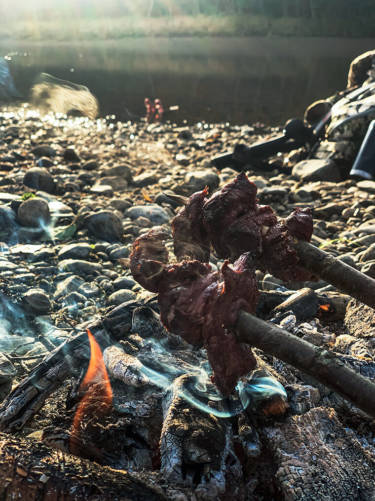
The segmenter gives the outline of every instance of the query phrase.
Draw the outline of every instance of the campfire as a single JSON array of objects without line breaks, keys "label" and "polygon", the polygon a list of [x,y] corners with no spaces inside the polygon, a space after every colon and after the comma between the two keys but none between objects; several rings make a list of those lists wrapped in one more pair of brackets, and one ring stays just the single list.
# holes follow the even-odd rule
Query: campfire
[{"label": "campfire", "polygon": [[[11,435],[0,434],[0,453],[7,463],[0,471],[0,479],[7,479],[9,492],[23,495],[28,484],[38,496],[50,492],[58,499],[203,499],[274,499],[282,492],[285,499],[318,499],[312,489],[299,493],[323,467],[314,456],[324,447],[327,460],[340,457],[340,467],[333,466],[332,486],[341,489],[339,471],[349,469],[348,454],[362,462],[359,474],[364,492],[372,489],[373,460],[361,454],[351,434],[340,424],[340,411],[369,424],[375,416],[375,365],[368,360],[332,353],[332,334],[323,335],[303,321],[311,318],[320,329],[343,310],[351,296],[374,308],[375,304],[375,281],[309,244],[314,229],[310,209],[298,208],[281,221],[270,207],[257,204],[255,185],[243,174],[210,196],[207,189],[193,194],[171,223],[174,257],[170,251],[171,235],[164,229],[152,229],[134,240],[130,261],[132,274],[141,286],[152,293],[145,302],[130,301],[113,308],[104,318],[75,327],[79,331],[51,353],[7,396],[0,408],[0,426],[2,431],[42,438],[43,445],[29,440],[21,453]],[[345,294],[320,293],[304,288],[299,291],[267,293],[259,288],[257,270],[267,271],[286,282],[301,283],[323,277]],[[276,457],[280,469],[275,477],[269,456]],[[217,267],[209,263],[213,251],[218,259]],[[266,482],[267,475],[273,475],[278,483]],[[328,438],[337,435],[341,448]],[[316,462],[316,472],[305,466]],[[326,406],[317,406],[323,394]],[[296,467],[306,470],[292,474]]]}]

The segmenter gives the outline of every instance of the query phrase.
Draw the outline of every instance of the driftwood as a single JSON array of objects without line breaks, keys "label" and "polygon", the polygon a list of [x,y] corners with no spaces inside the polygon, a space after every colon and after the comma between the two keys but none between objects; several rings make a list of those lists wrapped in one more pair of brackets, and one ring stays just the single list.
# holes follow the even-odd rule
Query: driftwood
[{"label": "driftwood", "polygon": [[294,246],[298,254],[301,264],[307,269],[333,285],[339,290],[359,300],[370,307],[375,308],[375,280],[327,253],[308,243],[303,241],[297,241]]},{"label": "driftwood", "polygon": [[290,364],[313,377],[336,392],[375,419],[375,384],[343,363],[344,357],[339,358],[331,352],[324,348],[315,346],[295,336],[275,325],[266,322],[248,313],[241,311],[238,317],[236,326],[239,340],[252,346],[259,348],[268,354],[276,357]]},{"label": "driftwood", "polygon": [[55,501],[106,500],[162,501],[166,499],[161,488],[157,487],[156,483],[141,477],[125,471],[104,467],[90,461],[73,456],[30,440],[20,440],[14,437],[0,433],[0,499],[5,500],[17,499],[31,501]]}]

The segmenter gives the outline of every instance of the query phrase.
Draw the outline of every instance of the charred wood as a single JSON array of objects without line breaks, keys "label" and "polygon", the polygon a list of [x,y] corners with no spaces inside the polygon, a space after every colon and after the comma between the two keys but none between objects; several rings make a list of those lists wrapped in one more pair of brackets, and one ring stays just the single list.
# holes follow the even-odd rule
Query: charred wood
[{"label": "charred wood", "polygon": [[164,495],[162,490],[149,474],[143,477],[121,470],[116,470],[52,449],[44,444],[28,440],[20,440],[9,435],[0,434],[0,498],[5,500],[16,499],[47,501],[78,501],[91,499],[99,500],[128,500],[141,501],[146,500],[159,501],[167,499]]}]

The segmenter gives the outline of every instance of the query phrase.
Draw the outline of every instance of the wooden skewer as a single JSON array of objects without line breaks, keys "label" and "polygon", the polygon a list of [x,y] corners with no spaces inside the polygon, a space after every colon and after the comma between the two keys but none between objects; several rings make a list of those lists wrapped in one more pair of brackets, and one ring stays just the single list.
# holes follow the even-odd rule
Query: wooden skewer
[{"label": "wooden skewer", "polygon": [[237,321],[236,328],[239,341],[260,349],[266,353],[290,364],[313,377],[318,381],[330,388],[352,403],[357,407],[375,419],[375,383],[359,374],[347,366],[331,352],[322,347],[315,346],[295,336],[281,328],[243,311],[240,311]]},{"label": "wooden skewer", "polygon": [[311,244],[303,241],[297,241],[294,245],[300,260],[300,264],[307,269],[333,285],[341,291],[359,300],[370,307],[375,308],[375,280],[341,261]]}]

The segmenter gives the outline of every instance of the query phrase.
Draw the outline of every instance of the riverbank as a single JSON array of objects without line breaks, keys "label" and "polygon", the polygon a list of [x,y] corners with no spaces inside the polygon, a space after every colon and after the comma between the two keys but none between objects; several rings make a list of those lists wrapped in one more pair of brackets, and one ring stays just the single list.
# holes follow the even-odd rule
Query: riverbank
[{"label": "riverbank", "polygon": [[68,18],[65,23],[60,19],[55,21],[51,20],[9,20],[0,27],[0,40],[25,41],[48,41],[52,40],[61,41],[88,40],[117,40],[129,37],[165,37],[236,36],[281,36],[285,37],[296,36],[363,37],[374,37],[375,16],[366,19],[354,18],[350,20],[325,18],[319,19],[304,19],[292,17],[270,18],[258,15],[230,16],[216,16],[198,15],[196,16],[132,17],[126,16],[114,18]]},{"label": "riverbank", "polygon": [[[290,366],[259,353],[267,367],[287,389],[289,410],[282,420],[252,414],[251,429],[246,412],[226,421],[201,412],[192,420],[198,411],[176,393],[181,414],[179,421],[161,417],[162,402],[170,402],[170,394],[153,385],[149,394],[144,391],[143,380],[137,369],[151,355],[150,367],[165,370],[168,377],[190,370],[191,350],[163,332],[152,295],[136,283],[129,270],[129,256],[134,239],[152,228],[161,227],[169,234],[167,248],[172,250],[171,220],[184,204],[186,197],[208,185],[212,191],[234,179],[238,173],[229,168],[219,171],[209,164],[212,157],[231,148],[238,141],[256,142],[281,132],[277,128],[200,123],[189,127],[108,120],[43,116],[27,107],[0,110],[0,221],[1,313],[0,352],[4,352],[0,388],[0,404],[13,384],[30,375],[42,358],[85,327],[83,323],[105,318],[113,307],[123,305],[116,314],[130,319],[130,325],[116,331],[118,343],[126,351],[125,380],[120,380],[118,363],[110,374],[116,397],[125,399],[114,411],[111,426],[100,427],[104,453],[93,458],[104,465],[142,473],[145,478],[160,482],[170,500],[182,488],[188,500],[197,492],[204,492],[198,499],[206,501],[219,499],[217,492],[233,491],[233,477],[240,492],[235,499],[273,499],[275,490],[285,499],[298,485],[297,499],[314,499],[318,490],[325,498],[354,499],[358,489],[367,484],[375,456],[371,423],[353,407],[345,404],[336,395]],[[374,183],[358,184],[352,180],[303,182],[291,173],[279,172],[280,156],[266,170],[249,170],[248,177],[257,184],[259,203],[270,204],[280,217],[286,217],[297,205],[314,209],[314,243],[360,270],[374,273]],[[300,320],[289,310],[274,320],[298,335],[349,360],[371,377],[374,373],[374,348],[369,325],[364,324],[362,311],[352,305],[334,322],[326,322],[320,309],[317,318]],[[41,439],[55,449],[70,433],[74,407],[65,410],[71,374],[43,407],[33,416],[17,436]],[[169,474],[170,454],[177,451],[194,472],[206,468],[207,476],[187,476],[178,463],[173,476]],[[292,286],[258,270],[259,288],[264,292]],[[164,446],[166,433],[176,430],[183,430],[172,448]],[[150,351],[150,333],[169,340],[160,348]],[[199,454],[189,454],[190,438],[199,436]],[[339,486],[332,482],[316,483],[328,473],[341,481]],[[220,457],[230,453],[231,461],[212,462],[213,452]],[[289,471],[291,453],[303,467]],[[206,354],[196,347],[193,360],[205,361]],[[321,281],[311,285],[325,294],[327,282]],[[210,259],[213,266],[223,264],[214,254]],[[329,453],[329,463],[315,460]],[[319,440],[320,432],[336,441]],[[226,474],[232,464],[236,465],[233,476]],[[151,461],[160,451],[161,461]],[[358,466],[367,474],[358,475]],[[222,438],[211,440],[213,433]],[[104,491],[102,499],[111,499]]]}]

